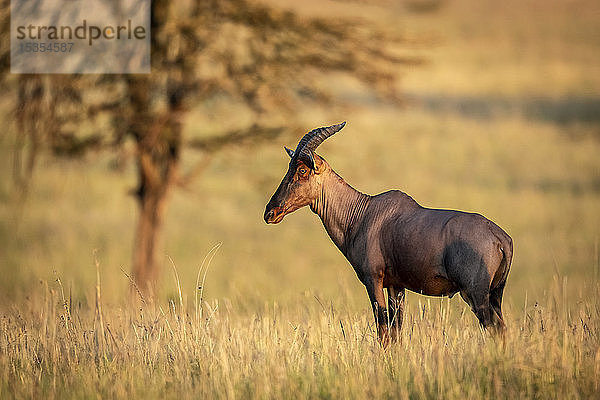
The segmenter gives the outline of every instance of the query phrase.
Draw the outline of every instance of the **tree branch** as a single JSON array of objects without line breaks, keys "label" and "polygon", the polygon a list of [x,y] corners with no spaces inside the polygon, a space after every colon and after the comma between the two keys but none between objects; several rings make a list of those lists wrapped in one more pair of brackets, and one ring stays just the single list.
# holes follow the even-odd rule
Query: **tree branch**
[{"label": "tree branch", "polygon": [[227,147],[237,145],[255,145],[265,141],[274,139],[284,131],[290,127],[265,127],[255,124],[248,128],[230,131],[222,135],[212,137],[191,139],[186,142],[187,147],[209,153],[213,153]]}]

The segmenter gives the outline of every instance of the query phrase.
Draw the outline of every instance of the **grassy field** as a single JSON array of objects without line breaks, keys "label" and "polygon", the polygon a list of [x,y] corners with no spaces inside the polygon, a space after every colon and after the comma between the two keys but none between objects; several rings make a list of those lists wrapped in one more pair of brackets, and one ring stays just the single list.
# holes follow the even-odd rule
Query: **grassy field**
[{"label": "grassy field", "polygon": [[[384,351],[377,344],[366,293],[347,262],[330,241],[319,221],[307,208],[289,216],[279,226],[266,226],[262,220],[263,208],[288,166],[282,145],[293,146],[303,132],[294,132],[251,150],[232,148],[215,155],[200,177],[171,196],[162,243],[163,285],[157,299],[131,304],[127,289],[136,206],[128,192],[135,184],[134,164],[117,169],[113,154],[89,154],[84,160],[68,161],[44,157],[36,171],[31,192],[24,203],[17,201],[10,178],[11,144],[8,134],[0,138],[0,398],[289,398],[594,398],[600,390],[600,26],[600,6],[595,1],[503,2],[444,1],[438,10],[422,13],[408,2],[382,8],[355,2],[304,1],[300,13],[361,15],[395,25],[409,38],[418,38],[408,52],[425,56],[430,63],[403,71],[407,105],[401,109],[361,102],[332,110],[303,108],[297,118],[307,129],[347,119],[349,126],[318,149],[338,173],[356,188],[371,194],[394,188],[404,190],[425,206],[477,211],[495,221],[514,238],[515,254],[503,301],[508,329],[504,342],[481,333],[472,313],[460,298],[440,299],[409,294],[401,342]],[[186,129],[187,136],[201,135],[218,124],[244,124],[244,110],[222,119],[229,106],[206,105],[191,113]],[[200,294],[196,279],[204,258],[217,243],[222,243],[211,262]],[[197,162],[197,154],[184,153],[184,173]],[[274,2],[283,7],[299,7],[288,0]],[[2,99],[3,111],[10,107],[9,99]],[[3,126],[10,127],[10,116],[4,116]]]},{"label": "grassy field", "polygon": [[104,318],[77,305],[70,306],[67,297],[64,308],[61,289],[44,288],[39,300],[21,306],[20,311],[0,319],[2,356],[0,360],[2,397],[33,398],[305,398],[593,398],[600,387],[600,352],[598,348],[598,307],[583,299],[569,299],[562,281],[557,281],[549,291],[544,304],[536,303],[520,310],[512,308],[508,319],[509,327],[505,341],[490,339],[474,326],[470,313],[456,307],[447,300],[411,299],[400,343],[384,351],[377,345],[369,315],[315,302],[307,295],[287,307],[274,303],[254,308],[252,314],[239,311],[234,303],[210,301],[195,310],[179,298],[171,303],[142,305],[138,311],[116,308],[104,309]]}]

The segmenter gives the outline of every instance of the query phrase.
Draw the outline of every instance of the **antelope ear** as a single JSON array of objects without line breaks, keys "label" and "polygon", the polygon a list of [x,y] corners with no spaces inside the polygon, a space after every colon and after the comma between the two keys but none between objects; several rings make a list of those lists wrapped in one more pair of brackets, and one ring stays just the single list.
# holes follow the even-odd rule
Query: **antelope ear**
[{"label": "antelope ear", "polygon": [[314,159],[314,167],[313,169],[315,174],[321,174],[323,171],[324,170],[323,165],[323,158],[315,154]]},{"label": "antelope ear", "polygon": [[285,146],[284,147],[285,151],[286,151],[290,158],[292,158],[294,155],[294,150],[291,149]]}]

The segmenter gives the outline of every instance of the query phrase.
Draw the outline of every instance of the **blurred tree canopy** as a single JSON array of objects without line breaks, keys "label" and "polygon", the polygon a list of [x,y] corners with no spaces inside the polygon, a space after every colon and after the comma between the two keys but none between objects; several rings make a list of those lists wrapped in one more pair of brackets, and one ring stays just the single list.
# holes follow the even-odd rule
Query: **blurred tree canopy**
[{"label": "blurred tree canopy", "polygon": [[[263,123],[270,114],[290,114],[305,99],[325,105],[337,102],[327,91],[317,89],[316,81],[325,72],[341,72],[355,77],[372,89],[382,99],[399,101],[396,90],[399,66],[420,61],[396,55],[404,40],[396,34],[364,21],[338,19],[302,18],[292,12],[278,10],[247,0],[151,1],[151,74],[135,75],[9,75],[10,40],[8,36],[10,1],[2,0],[0,15],[3,39],[0,46],[0,67],[3,71],[1,84],[5,92],[16,98],[14,113],[14,181],[21,192],[26,193],[39,152],[72,157],[93,149],[116,151],[130,138],[135,142],[138,183],[135,192],[140,211],[136,230],[132,265],[135,281],[142,292],[150,289],[157,279],[156,246],[169,192],[176,183],[182,150],[189,149],[210,153],[230,144],[253,143],[272,138],[287,128]],[[222,96],[247,105],[252,112],[254,122],[245,128],[216,134],[204,139],[186,140],[181,133],[187,111],[213,96]]]}]

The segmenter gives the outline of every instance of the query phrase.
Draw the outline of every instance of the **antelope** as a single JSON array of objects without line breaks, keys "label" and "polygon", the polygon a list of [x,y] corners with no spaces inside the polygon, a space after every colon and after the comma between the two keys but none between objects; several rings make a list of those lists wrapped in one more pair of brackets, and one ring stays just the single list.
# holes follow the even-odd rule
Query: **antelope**
[{"label": "antelope", "polygon": [[[344,122],[339,124],[312,130],[302,137],[295,150],[284,147],[290,158],[288,169],[277,189],[266,206],[264,219],[267,224],[279,224],[287,214],[307,205],[321,220],[332,241],[347,259],[366,288],[373,310],[379,340],[383,345],[398,338],[403,318],[405,289],[428,296],[452,296],[458,292],[470,307],[484,330],[491,327],[500,332],[506,330],[501,308],[503,292],[511,264],[513,247],[511,237],[496,224],[479,214],[452,210],[425,208],[401,190],[392,190],[373,196],[361,193],[345,182],[315,150],[322,142],[346,126]],[[388,292],[387,307],[384,295],[384,287]]]}]

